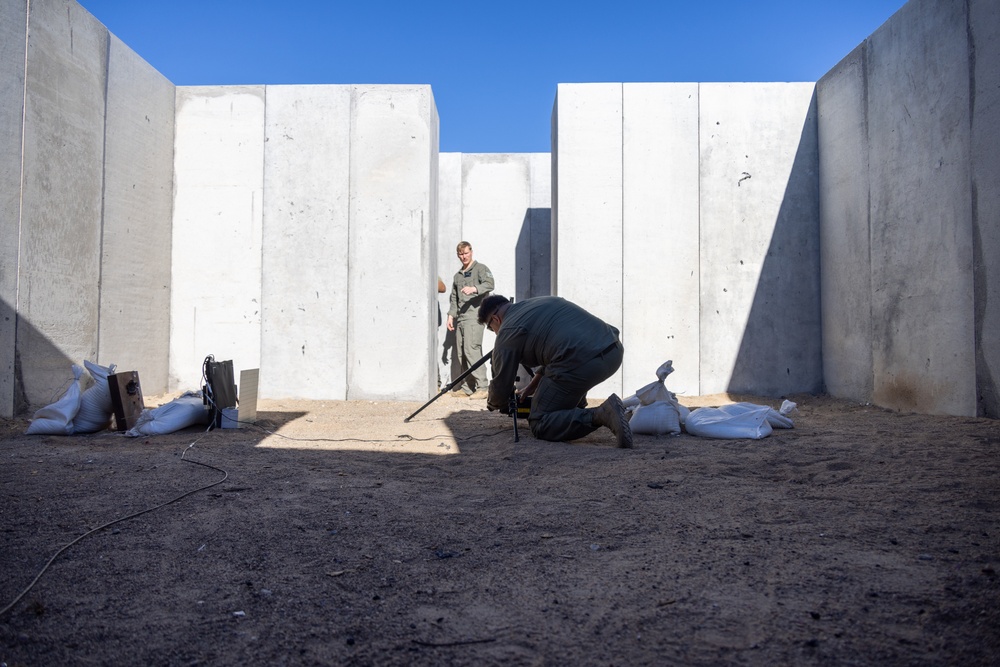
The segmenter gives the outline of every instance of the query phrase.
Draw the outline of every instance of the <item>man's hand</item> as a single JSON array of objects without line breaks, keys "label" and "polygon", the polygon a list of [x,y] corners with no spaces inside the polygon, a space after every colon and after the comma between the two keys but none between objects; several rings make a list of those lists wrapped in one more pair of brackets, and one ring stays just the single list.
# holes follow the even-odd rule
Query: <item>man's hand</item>
[{"label": "man's hand", "polygon": [[466,286],[461,289],[462,293],[466,295],[477,294],[479,290],[474,286]]},{"label": "man's hand", "polygon": [[454,324],[454,320],[453,316],[449,315],[448,314],[447,323],[447,328],[450,332],[455,330]]}]

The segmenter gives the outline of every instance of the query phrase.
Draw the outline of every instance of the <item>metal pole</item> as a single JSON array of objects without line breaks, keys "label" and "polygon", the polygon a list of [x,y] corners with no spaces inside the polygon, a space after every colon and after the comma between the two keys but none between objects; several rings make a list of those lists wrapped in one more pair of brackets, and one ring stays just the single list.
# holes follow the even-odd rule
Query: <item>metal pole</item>
[{"label": "metal pole", "polygon": [[488,361],[491,357],[492,351],[486,354],[478,361],[454,380],[443,388],[438,394],[428,401],[413,413],[403,420],[407,424],[411,419],[443,395],[450,391],[469,375]]}]

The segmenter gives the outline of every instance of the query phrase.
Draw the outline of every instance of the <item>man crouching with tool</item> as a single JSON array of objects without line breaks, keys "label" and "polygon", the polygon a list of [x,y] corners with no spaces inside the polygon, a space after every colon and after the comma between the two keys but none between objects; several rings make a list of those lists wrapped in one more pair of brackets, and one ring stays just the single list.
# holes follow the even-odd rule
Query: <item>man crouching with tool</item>
[{"label": "man crouching with tool", "polygon": [[517,369],[521,364],[535,370],[535,375],[521,393],[522,397],[532,397],[528,421],[533,435],[537,438],[550,441],[567,441],[583,437],[603,426],[609,428],[616,436],[618,448],[632,448],[632,435],[621,399],[614,393],[597,408],[585,408],[587,392],[617,371],[623,360],[623,347],[618,338],[619,331],[580,307],[562,298],[550,296],[531,298],[515,304],[495,293],[484,300],[478,311],[478,320],[497,335],[492,355],[493,379],[489,386],[487,405],[489,409],[509,413]]}]

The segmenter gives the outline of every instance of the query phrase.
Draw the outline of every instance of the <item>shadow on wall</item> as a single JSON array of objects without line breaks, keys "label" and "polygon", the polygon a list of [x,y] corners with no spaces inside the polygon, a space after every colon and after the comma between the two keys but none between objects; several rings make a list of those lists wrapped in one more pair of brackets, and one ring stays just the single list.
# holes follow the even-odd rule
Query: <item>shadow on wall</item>
[{"label": "shadow on wall", "polygon": [[794,393],[823,393],[820,285],[818,164],[816,159],[818,147],[816,97],[815,92],[812,98],[768,249],[763,264],[729,385],[731,393],[754,393],[772,396]]},{"label": "shadow on wall", "polygon": [[528,208],[525,213],[517,240],[515,251],[515,300],[520,301],[527,298],[551,295],[551,270],[550,266],[551,248],[551,208]]},{"label": "shadow on wall", "polygon": [[[18,319],[14,308],[4,300],[0,299],[0,321],[16,323],[16,342],[8,348],[13,356],[13,374],[7,381],[13,384],[12,405],[12,415],[17,416],[24,416],[34,409],[40,408],[59,399],[73,378],[72,367],[74,363],[82,366],[83,360],[72,360],[67,356],[25,318]],[[33,371],[32,380],[37,386],[26,388],[21,363],[22,358],[27,359],[29,366]],[[32,402],[28,397],[28,388],[35,398]]]}]

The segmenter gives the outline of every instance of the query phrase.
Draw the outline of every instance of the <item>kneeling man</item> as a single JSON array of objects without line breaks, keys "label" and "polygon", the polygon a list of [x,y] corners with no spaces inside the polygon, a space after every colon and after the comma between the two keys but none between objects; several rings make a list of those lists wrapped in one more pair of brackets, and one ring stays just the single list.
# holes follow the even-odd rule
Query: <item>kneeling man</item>
[{"label": "kneeling man", "polygon": [[617,329],[563,298],[551,296],[531,298],[514,304],[503,296],[494,294],[484,300],[478,311],[478,321],[497,335],[492,355],[493,380],[489,386],[487,407],[507,413],[519,365],[534,369],[535,374],[521,396],[532,396],[529,423],[533,435],[541,440],[566,441],[583,437],[603,426],[609,428],[615,435],[618,447],[632,448],[632,435],[621,399],[614,393],[597,408],[586,408],[586,395],[589,390],[615,373],[622,364],[623,348]]}]

